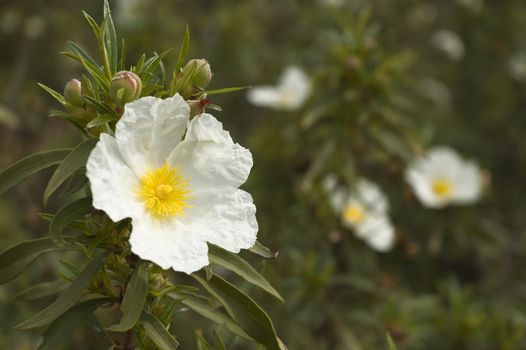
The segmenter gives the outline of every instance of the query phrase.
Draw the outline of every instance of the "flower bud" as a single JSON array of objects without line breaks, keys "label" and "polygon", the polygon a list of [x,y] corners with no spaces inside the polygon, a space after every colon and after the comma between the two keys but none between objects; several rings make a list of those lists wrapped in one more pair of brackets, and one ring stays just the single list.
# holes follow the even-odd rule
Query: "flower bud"
[{"label": "flower bud", "polygon": [[67,102],[73,105],[77,106],[81,106],[85,103],[84,102],[82,98],[82,82],[77,79],[73,79],[69,80],[64,89],[64,97]]},{"label": "flower bud", "polygon": [[212,73],[210,65],[205,59],[192,59],[186,63],[183,69],[183,73],[188,73],[194,71],[193,75],[192,84],[199,87],[204,88],[210,83],[212,77]]},{"label": "flower bud", "polygon": [[135,73],[128,71],[121,71],[116,73],[112,79],[110,85],[110,96],[117,104],[122,106],[127,103],[135,100],[139,98],[141,91],[142,87],[142,83],[139,77]]}]

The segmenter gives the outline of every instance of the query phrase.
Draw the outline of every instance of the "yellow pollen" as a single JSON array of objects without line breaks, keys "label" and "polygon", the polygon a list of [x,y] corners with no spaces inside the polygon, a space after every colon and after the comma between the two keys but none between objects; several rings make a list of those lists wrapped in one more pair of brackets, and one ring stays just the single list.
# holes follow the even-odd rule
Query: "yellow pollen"
[{"label": "yellow pollen", "polygon": [[184,210],[190,206],[186,203],[191,196],[188,187],[188,181],[181,176],[177,169],[166,164],[161,167],[148,172],[140,178],[140,186],[138,190],[138,196],[144,203],[146,209],[154,216],[158,218],[171,217],[184,214]]},{"label": "yellow pollen", "polygon": [[452,192],[452,184],[449,180],[445,179],[437,179],[432,182],[432,189],[435,194],[440,198],[446,198],[450,196]]},{"label": "yellow pollen", "polygon": [[361,222],[365,219],[366,215],[362,208],[358,206],[354,205],[349,205],[344,209],[343,216],[345,220],[355,224]]}]

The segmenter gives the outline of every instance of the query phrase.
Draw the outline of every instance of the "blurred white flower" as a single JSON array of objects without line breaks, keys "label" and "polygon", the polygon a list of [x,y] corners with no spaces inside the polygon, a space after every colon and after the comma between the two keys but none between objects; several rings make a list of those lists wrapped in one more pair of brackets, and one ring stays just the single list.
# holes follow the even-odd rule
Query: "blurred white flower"
[{"label": "blurred white flower", "polygon": [[508,62],[508,71],[511,76],[515,79],[519,81],[526,81],[526,52],[519,52],[513,55],[512,55]]},{"label": "blurred white flower", "polygon": [[280,76],[278,86],[261,86],[255,87],[248,91],[247,97],[250,102],[257,106],[267,107],[279,110],[296,110],[302,107],[311,92],[311,85],[309,77],[299,68],[295,66],[288,66]]},{"label": "blurred white flower", "polygon": [[189,121],[190,107],[179,95],[164,100],[154,97],[145,97],[125,105],[125,112],[116,127],[115,137],[103,133],[87,162],[87,175],[90,181],[93,197],[93,206],[106,212],[114,222],[131,217],[133,227],[130,238],[131,250],[142,258],[153,262],[165,269],[172,268],[189,274],[209,264],[207,241],[232,252],[252,247],[255,242],[258,226],[255,216],[256,209],[250,194],[237,188],[247,180],[253,163],[250,151],[234,143],[228,132],[223,129],[222,124],[209,114],[201,114]]},{"label": "blurred white flower", "polygon": [[447,55],[450,60],[455,61],[459,61],[464,57],[465,53],[465,47],[463,42],[459,35],[451,31],[447,30],[439,30],[434,32],[431,38],[431,42],[434,47],[443,52]]},{"label": "blurred white flower", "polygon": [[418,159],[406,170],[405,179],[412,187],[417,197],[424,206],[431,208],[441,208],[451,204],[470,204],[476,202],[482,194],[483,180],[482,174],[477,164],[471,161],[463,160],[453,149],[446,147],[435,147],[427,152],[426,156]]},{"label": "blurred white flower", "polygon": [[372,248],[378,251],[384,252],[390,250],[394,243],[395,234],[394,229],[388,214],[389,205],[386,197],[378,186],[365,179],[361,179],[357,183],[354,189],[349,192],[341,188],[333,188],[330,193],[330,202],[334,209],[340,214],[343,225],[353,230],[358,238],[362,239]]}]

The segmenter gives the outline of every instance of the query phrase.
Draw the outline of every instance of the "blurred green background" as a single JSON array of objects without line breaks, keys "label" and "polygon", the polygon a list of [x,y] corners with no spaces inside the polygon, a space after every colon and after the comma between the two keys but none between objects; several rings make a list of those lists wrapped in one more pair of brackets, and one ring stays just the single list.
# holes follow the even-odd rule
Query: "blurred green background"
[{"label": "blurred green background", "polygon": [[[255,164],[246,188],[255,198],[260,226],[259,240],[280,253],[277,259],[262,266],[269,279],[286,299],[285,305],[259,294],[255,296],[269,312],[280,335],[290,349],[386,349],[385,332],[390,332],[400,349],[526,350],[526,203],[526,61],[526,3],[522,0],[244,0],[197,0],[191,1],[143,0],[111,1],[119,35],[127,40],[128,62],[135,62],[141,54],[175,48],[165,62],[172,67],[185,27],[189,23],[192,38],[189,56],[208,59],[215,75],[210,88],[246,85],[274,84],[285,65],[301,65],[314,82],[314,93],[301,112],[278,112],[249,105],[243,91],[214,97],[212,102],[221,105],[224,112],[214,112],[237,141],[252,150]],[[362,128],[344,130],[346,138],[365,141],[365,150],[339,149],[341,156],[354,159],[355,171],[379,182],[391,201],[391,216],[397,231],[397,243],[390,253],[376,253],[339,225],[339,219],[329,209],[319,187],[320,178],[338,170],[338,163],[325,162],[312,177],[313,163],[324,156],[321,151],[337,130],[301,127],[304,116],[330,99],[339,102],[344,91],[365,91],[365,98],[348,108],[341,106],[336,114],[360,115],[362,109],[380,105],[393,110],[394,125],[402,129],[393,136],[407,135],[422,147],[445,144],[478,161],[490,179],[483,199],[475,205],[438,210],[426,209],[413,198],[403,179],[404,155],[386,141],[383,150],[367,151],[369,121]],[[84,10],[100,21],[102,1],[2,0],[0,10],[0,169],[28,154],[44,149],[73,146],[81,136],[71,125],[48,117],[48,110],[59,106],[35,84],[39,81],[61,92],[66,81],[81,74],[79,65],[59,54],[67,40],[74,40],[93,53],[96,44],[80,10]],[[16,281],[0,287],[0,349],[35,349],[39,341],[37,333],[13,331],[11,327],[51,300],[13,302],[14,293],[38,281],[50,280],[60,269],[58,259],[46,256]],[[36,176],[0,198],[0,249],[26,238],[46,235],[48,225],[36,215],[43,210],[42,193],[49,173]],[[353,69],[360,71],[387,61],[389,57],[405,57],[379,76],[372,89],[369,80],[357,78],[347,86],[339,80]],[[75,332],[65,349],[103,348],[96,336],[86,327]],[[360,20],[367,22],[368,34],[362,37],[365,50],[350,37],[357,34]],[[196,347],[192,331],[182,337],[183,350]],[[352,58],[364,64],[358,68],[342,64]],[[334,37],[348,27],[351,36]],[[51,201],[48,208],[55,209],[59,203]],[[186,320],[176,320],[183,330]]]}]

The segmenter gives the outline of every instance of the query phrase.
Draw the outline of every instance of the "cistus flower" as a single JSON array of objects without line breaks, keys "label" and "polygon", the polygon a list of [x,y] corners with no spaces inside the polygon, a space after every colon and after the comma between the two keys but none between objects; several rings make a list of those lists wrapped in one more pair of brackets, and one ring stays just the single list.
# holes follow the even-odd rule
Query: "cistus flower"
[{"label": "cistus flower", "polygon": [[73,79],[69,80],[64,89],[64,97],[67,102],[73,105],[77,106],[81,106],[85,103],[84,102],[82,98],[82,82],[77,79]]},{"label": "cistus flower", "polygon": [[286,110],[290,111],[299,109],[303,106],[311,91],[311,83],[309,78],[299,67],[293,66],[289,66],[284,71],[280,77],[277,86],[261,86],[255,87],[248,91],[247,97],[250,102],[257,106],[266,107],[278,110]]},{"label": "cistus flower", "polygon": [[189,121],[190,107],[178,94],[171,98],[164,99],[145,97],[125,105],[124,112],[116,127],[115,137],[103,133],[87,161],[87,173],[91,186],[94,207],[106,212],[115,223],[125,218],[132,218],[132,229],[130,238],[131,250],[143,259],[152,261],[163,268],[190,273],[209,265],[207,241],[235,253],[254,245],[258,228],[255,216],[256,209],[250,194],[238,188],[247,179],[253,163],[250,151],[235,143],[219,121],[209,114],[200,114]]},{"label": "cistus flower", "polygon": [[[364,179],[360,179],[351,191],[341,188],[333,188],[329,197],[332,207],[338,212],[341,217],[342,223],[347,228],[352,229],[357,237],[363,240],[373,249],[382,252],[388,251],[393,247],[395,235],[393,226],[388,214],[389,206],[387,198],[376,184]],[[329,189],[328,182],[324,184],[325,190]]]},{"label": "cistus flower", "polygon": [[417,197],[424,206],[431,208],[441,208],[451,204],[471,204],[479,200],[482,193],[483,183],[483,178],[480,170],[476,162],[463,160],[452,148],[442,146],[430,149],[425,156],[414,161],[406,171],[405,176],[406,180],[412,187]]},{"label": "cistus flower", "polygon": [[114,75],[111,81],[110,86],[110,96],[118,105],[122,106],[127,103],[131,102],[139,98],[142,88],[142,84],[141,80],[135,73],[128,71],[120,71]]}]

